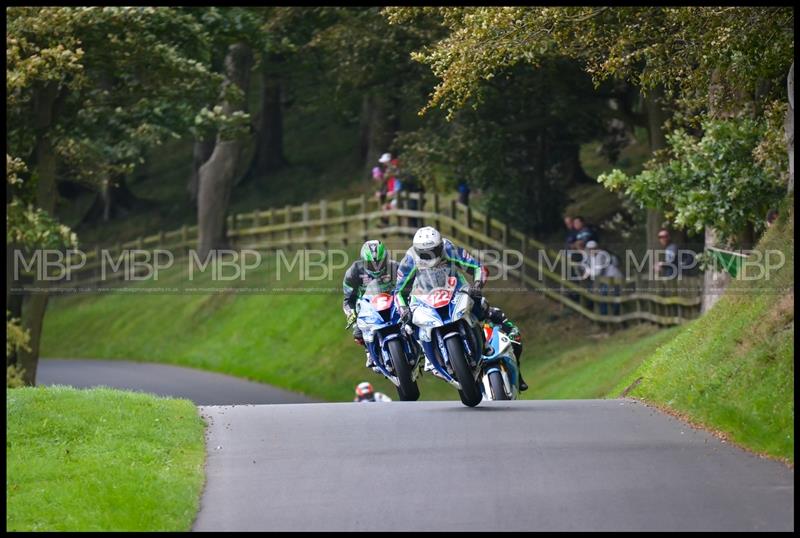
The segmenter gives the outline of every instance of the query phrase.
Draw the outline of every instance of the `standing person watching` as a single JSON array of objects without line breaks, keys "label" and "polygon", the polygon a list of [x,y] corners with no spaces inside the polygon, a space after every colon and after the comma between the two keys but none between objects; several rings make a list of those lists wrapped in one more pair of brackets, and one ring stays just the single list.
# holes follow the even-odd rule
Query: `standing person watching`
[{"label": "standing person watching", "polygon": [[666,228],[661,228],[658,233],[658,239],[661,246],[665,253],[665,258],[664,262],[658,262],[656,268],[660,276],[665,277],[674,277],[678,268],[679,259],[678,258],[678,245],[672,242],[670,234]]}]

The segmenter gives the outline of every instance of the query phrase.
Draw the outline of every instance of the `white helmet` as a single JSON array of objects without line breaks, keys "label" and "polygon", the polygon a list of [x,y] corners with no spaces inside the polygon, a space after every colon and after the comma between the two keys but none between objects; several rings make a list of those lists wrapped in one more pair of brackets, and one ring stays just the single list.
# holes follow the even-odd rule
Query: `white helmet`
[{"label": "white helmet", "polygon": [[383,164],[387,164],[391,161],[392,157],[390,153],[385,153],[379,158],[378,162]]},{"label": "white helmet", "polygon": [[417,264],[422,268],[434,267],[442,258],[443,246],[443,241],[440,233],[433,227],[428,226],[419,229],[415,234],[412,245],[414,250],[418,257]]}]

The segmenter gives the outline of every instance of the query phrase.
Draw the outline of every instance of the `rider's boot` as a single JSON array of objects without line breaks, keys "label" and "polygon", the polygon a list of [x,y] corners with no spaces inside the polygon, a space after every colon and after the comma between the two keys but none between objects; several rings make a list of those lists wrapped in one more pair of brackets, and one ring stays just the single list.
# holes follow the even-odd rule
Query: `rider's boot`
[{"label": "rider's boot", "polygon": [[519,389],[520,391],[524,391],[528,389],[528,386],[523,379],[521,370],[519,370]]}]

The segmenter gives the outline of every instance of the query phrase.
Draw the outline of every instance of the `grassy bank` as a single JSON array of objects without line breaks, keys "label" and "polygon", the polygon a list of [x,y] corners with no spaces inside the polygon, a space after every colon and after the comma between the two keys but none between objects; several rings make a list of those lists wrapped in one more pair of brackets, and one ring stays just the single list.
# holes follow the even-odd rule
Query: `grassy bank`
[{"label": "grassy bank", "polygon": [[[639,380],[629,394],[675,411],[708,428],[720,432],[736,442],[755,451],[794,461],[794,387],[793,212],[783,216],[763,237],[758,248],[763,251],[774,249],[784,253],[786,263],[767,279],[734,282],[724,297],[703,317],[680,329],[674,339],[664,344],[635,371],[622,380],[609,394],[615,397],[624,388]],[[792,207],[787,204],[785,214]]]},{"label": "grassy bank", "polygon": [[204,425],[191,401],[159,398],[144,394],[106,389],[78,390],[65,387],[7,389],[7,531],[189,531],[198,507],[203,481],[204,444]]}]

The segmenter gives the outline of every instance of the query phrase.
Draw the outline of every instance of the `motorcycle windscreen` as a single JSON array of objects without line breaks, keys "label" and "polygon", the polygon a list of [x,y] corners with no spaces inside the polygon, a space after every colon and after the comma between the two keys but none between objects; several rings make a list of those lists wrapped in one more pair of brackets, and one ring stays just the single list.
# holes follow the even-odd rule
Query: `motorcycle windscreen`
[{"label": "motorcycle windscreen", "polygon": [[451,274],[450,268],[447,265],[428,269],[420,269],[415,279],[411,294],[412,298],[419,302],[423,303],[430,307],[437,309],[448,306],[451,301],[458,284],[458,280],[456,276]]}]

